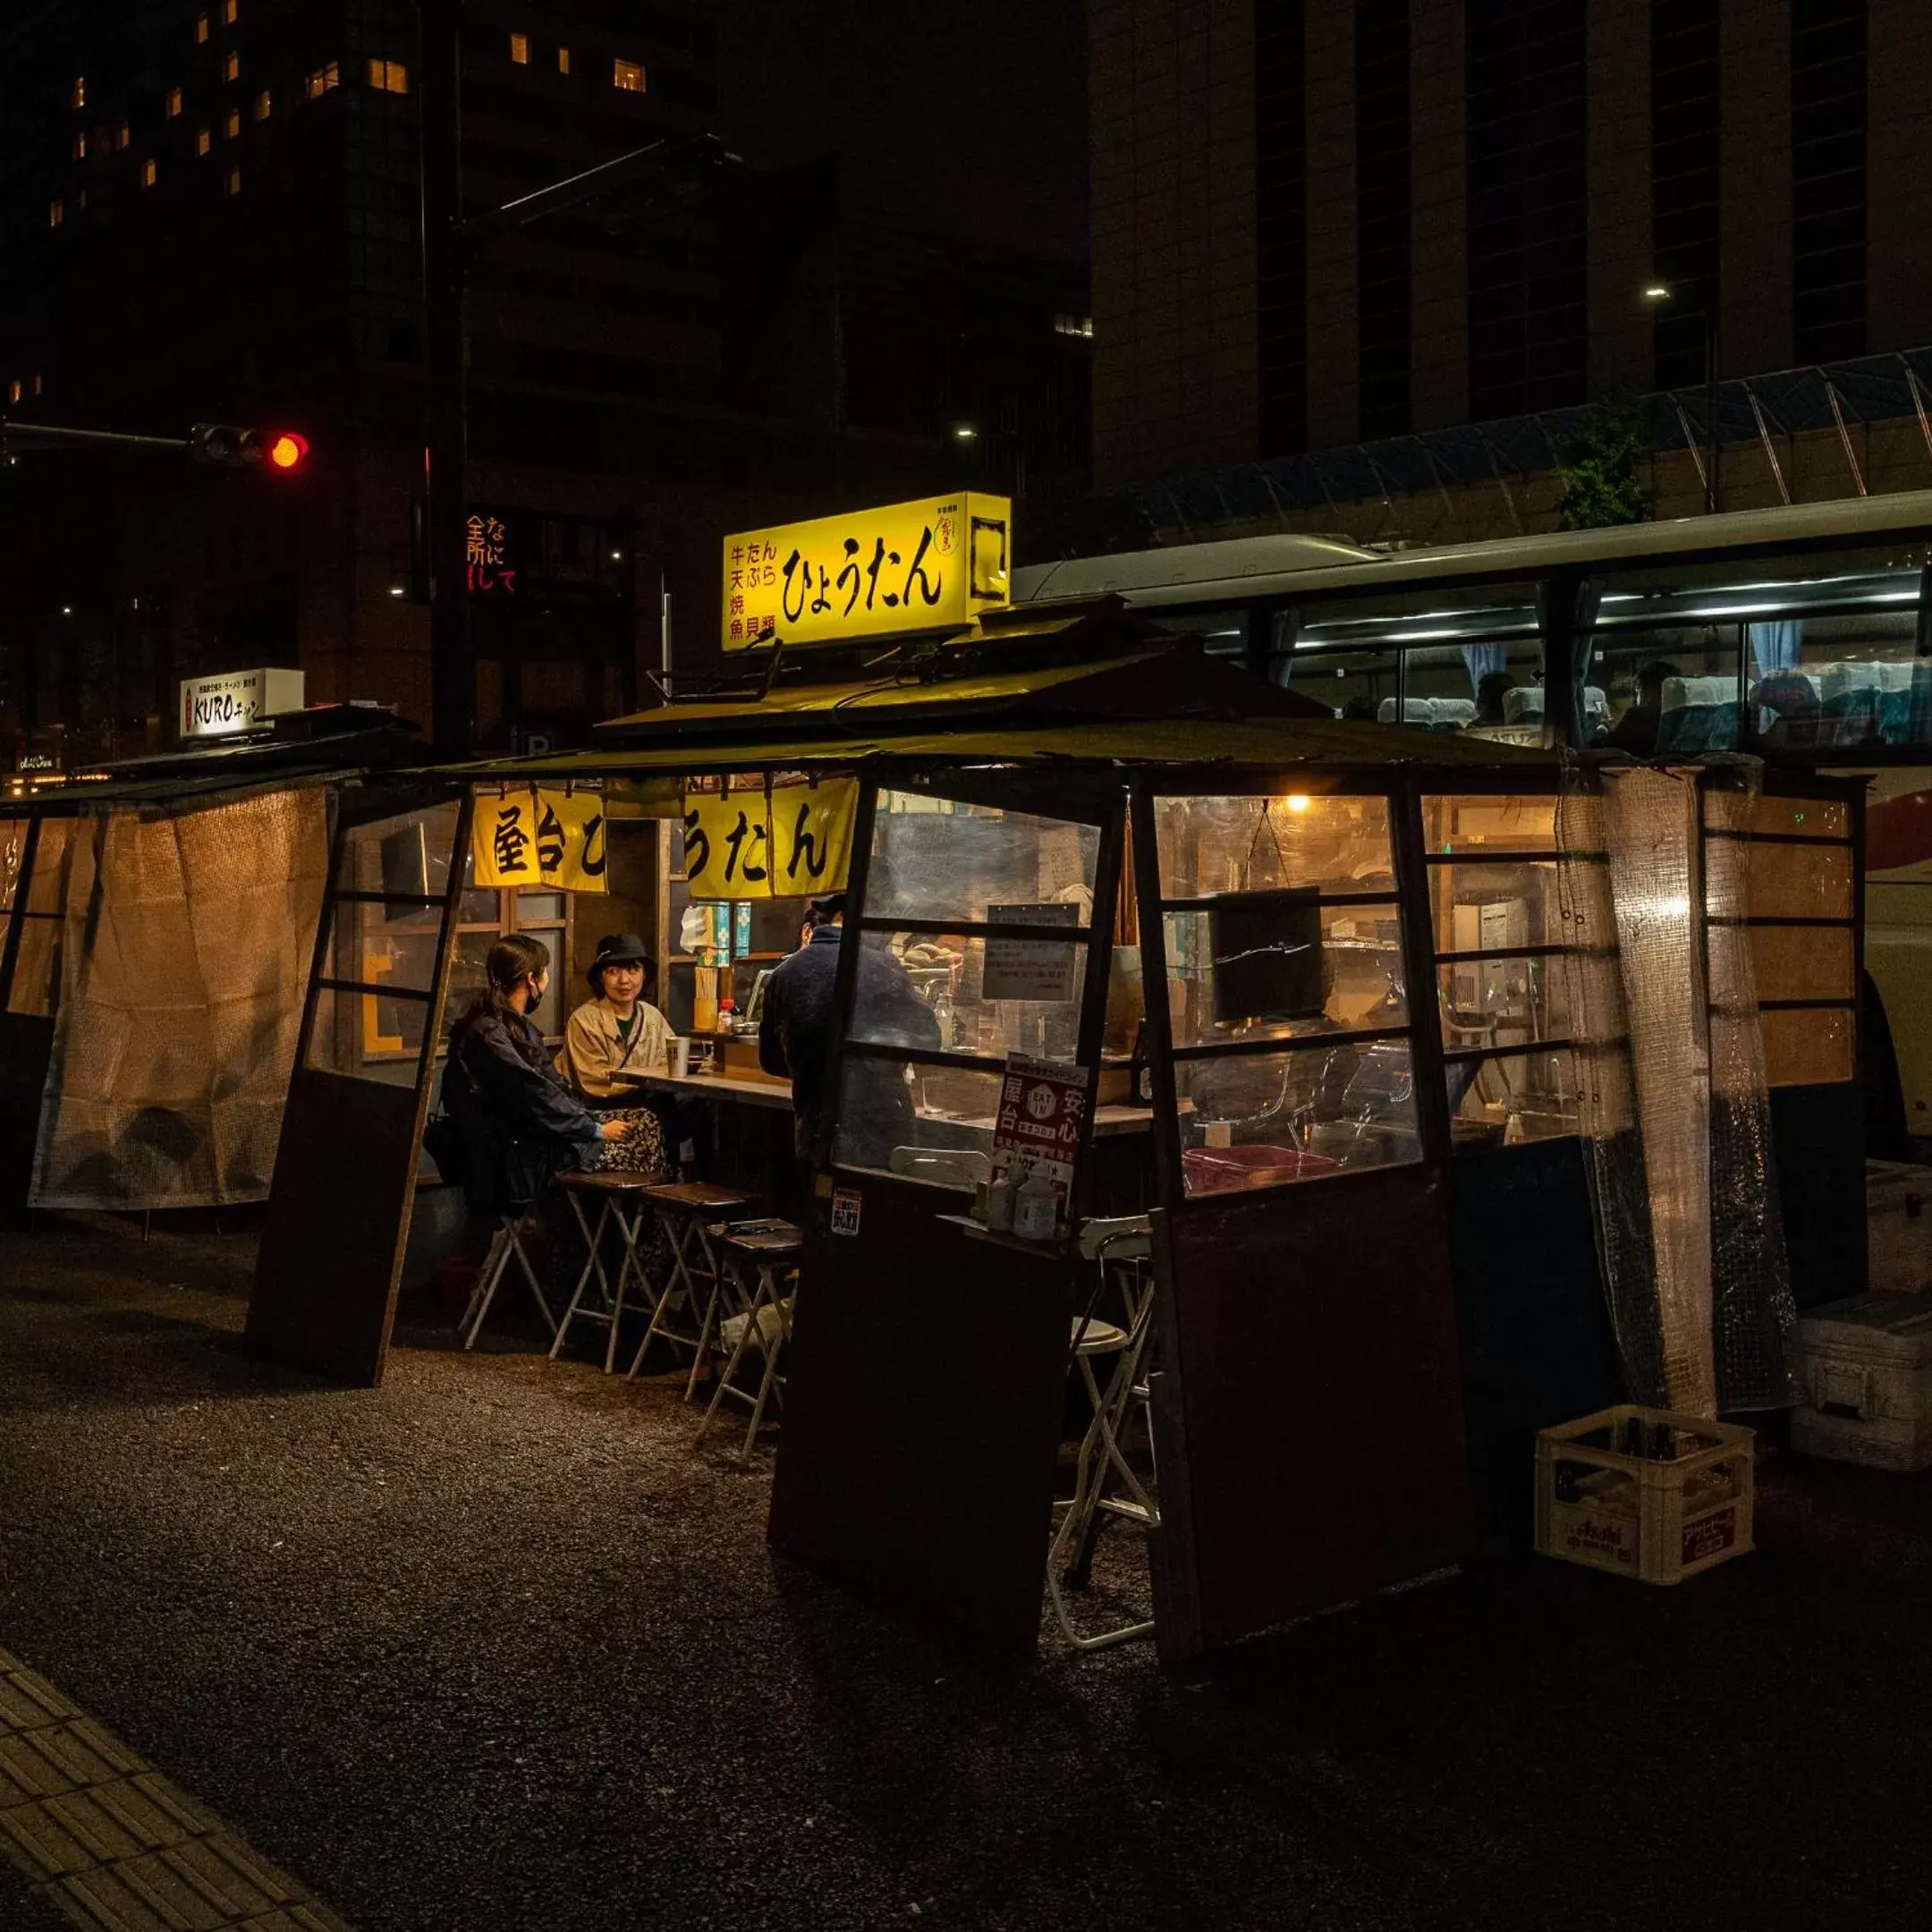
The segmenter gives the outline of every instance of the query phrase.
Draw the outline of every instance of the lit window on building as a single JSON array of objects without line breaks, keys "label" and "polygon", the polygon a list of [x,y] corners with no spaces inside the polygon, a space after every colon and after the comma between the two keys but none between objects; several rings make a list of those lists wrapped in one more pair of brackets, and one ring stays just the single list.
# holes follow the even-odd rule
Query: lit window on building
[{"label": "lit window on building", "polygon": [[212,130],[205,125],[198,128],[196,139],[196,152],[198,156],[207,156],[212,149]]},{"label": "lit window on building", "polygon": [[620,90],[640,93],[645,92],[645,71],[640,64],[618,59],[614,62],[614,86]]},{"label": "lit window on building", "polygon": [[22,383],[18,379],[13,379],[8,386],[8,396],[10,403],[18,404],[22,399]]},{"label": "lit window on building", "polygon": [[340,85],[339,63],[332,61],[308,75],[305,81],[305,92],[308,99],[318,99]]},{"label": "lit window on building", "polygon": [[131,145],[131,123],[124,119],[119,125],[115,134],[118,147],[123,150]]},{"label": "lit window on building", "polygon": [[169,91],[165,102],[165,118],[172,119],[179,117],[182,111],[182,90],[177,88]]},{"label": "lit window on building", "polygon": [[194,38],[197,45],[206,44],[209,38],[210,28],[209,15],[203,12],[196,18]]},{"label": "lit window on building", "polygon": [[233,24],[237,21],[239,10],[239,0],[224,0],[224,23]]},{"label": "lit window on building", "polygon": [[242,191],[242,175],[240,168],[233,168],[228,171],[225,182],[224,192],[227,198],[238,197]]},{"label": "lit window on building", "polygon": [[49,216],[49,226],[56,228],[62,225],[64,217],[64,202],[59,199],[55,199],[50,203]]},{"label": "lit window on building", "polygon": [[560,46],[557,50],[557,67],[559,73],[568,75],[571,72],[571,49],[566,46]]},{"label": "lit window on building", "polygon": [[530,44],[528,36],[521,32],[513,32],[510,36],[510,56],[513,64],[526,66],[530,61]]},{"label": "lit window on building", "polygon": [[72,105],[74,109],[85,108],[86,103],[86,84],[84,77],[77,76],[73,81],[72,96]]},{"label": "lit window on building", "polygon": [[270,92],[265,89],[257,94],[253,105],[253,118],[258,122],[264,121],[270,117],[272,110],[272,100]]},{"label": "lit window on building", "polygon": [[369,85],[377,90],[401,95],[409,93],[408,68],[402,62],[371,58],[368,64]]},{"label": "lit window on building", "polygon": [[74,157],[78,160],[85,160],[89,152],[89,137],[84,131],[76,135],[74,144]]},{"label": "lit window on building", "polygon": [[239,53],[232,50],[225,57],[223,67],[223,75],[225,81],[233,82],[239,78],[241,66]]},{"label": "lit window on building", "polygon": [[239,109],[230,109],[225,116],[225,128],[226,138],[233,140],[238,138],[242,131],[242,116]]},{"label": "lit window on building", "polygon": [[39,374],[36,372],[31,380],[31,393],[37,397],[41,395],[43,392],[43,379]]},{"label": "lit window on building", "polygon": [[140,176],[141,185],[145,188],[155,186],[157,177],[157,163],[150,157],[141,163]]}]

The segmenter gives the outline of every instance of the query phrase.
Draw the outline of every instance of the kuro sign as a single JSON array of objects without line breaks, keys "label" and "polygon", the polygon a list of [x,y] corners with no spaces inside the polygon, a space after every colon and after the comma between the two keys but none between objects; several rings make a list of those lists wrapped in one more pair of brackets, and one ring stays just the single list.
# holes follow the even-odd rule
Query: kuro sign
[{"label": "kuro sign", "polygon": [[261,729],[271,716],[303,709],[305,682],[302,671],[267,667],[182,680],[179,736],[183,741],[226,736]]}]

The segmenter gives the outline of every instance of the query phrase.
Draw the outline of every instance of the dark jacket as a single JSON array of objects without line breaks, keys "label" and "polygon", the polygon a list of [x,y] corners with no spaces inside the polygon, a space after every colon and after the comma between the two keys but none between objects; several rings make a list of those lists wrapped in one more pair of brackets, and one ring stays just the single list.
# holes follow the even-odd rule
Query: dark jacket
[{"label": "dark jacket", "polygon": [[496,1213],[535,1200],[559,1171],[588,1165],[600,1143],[599,1122],[555,1069],[537,1027],[515,1013],[491,1008],[456,1025],[443,1077],[442,1101],[462,1140],[466,1194],[473,1213]]},{"label": "dark jacket", "polygon": [[[847,928],[827,926],[815,929],[810,943],[779,964],[767,987],[759,1038],[759,1063],[767,1072],[791,1080],[802,1153],[831,1106],[824,1089],[826,1064],[833,1030],[835,990],[841,945]],[[847,1070],[844,1106],[839,1114],[840,1158],[857,1165],[884,1165],[893,1146],[910,1140],[913,1113],[900,1063],[853,1058]],[[860,953],[854,1003],[855,1037],[907,1047],[938,1048],[938,1023],[900,964],[882,947],[864,946]]]}]

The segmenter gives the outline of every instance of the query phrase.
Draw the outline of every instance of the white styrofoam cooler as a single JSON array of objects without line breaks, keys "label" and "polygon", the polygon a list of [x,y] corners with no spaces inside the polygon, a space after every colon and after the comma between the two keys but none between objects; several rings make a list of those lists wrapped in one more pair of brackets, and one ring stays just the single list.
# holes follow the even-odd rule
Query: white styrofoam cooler
[{"label": "white styrofoam cooler", "polygon": [[1801,1404],[1792,1414],[1792,1445],[1801,1453],[1899,1470],[1917,1470],[1932,1465],[1932,1297],[1877,1292],[1811,1309],[1799,1321]]},{"label": "white styrofoam cooler", "polygon": [[1867,1162],[1867,1193],[1868,1254],[1868,1287],[1874,1291],[1922,1293],[1932,1290],[1932,1168],[1914,1164],[1871,1160]]}]

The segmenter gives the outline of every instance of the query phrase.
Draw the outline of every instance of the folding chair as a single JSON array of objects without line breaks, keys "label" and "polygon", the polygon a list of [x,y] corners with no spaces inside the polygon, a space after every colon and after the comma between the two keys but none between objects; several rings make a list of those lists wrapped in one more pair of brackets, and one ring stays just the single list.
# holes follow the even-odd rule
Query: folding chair
[{"label": "folding chair", "polygon": [[459,1327],[464,1351],[471,1350],[488,1312],[504,1274],[513,1257],[517,1260],[548,1329],[555,1335],[558,1325],[521,1241],[523,1227],[530,1210],[526,1205],[504,1211]]},{"label": "folding chair", "polygon": [[[655,1315],[660,1294],[645,1270],[638,1246],[652,1184],[645,1175],[618,1172],[567,1172],[558,1176],[558,1185],[570,1205],[587,1245],[587,1254],[569,1304],[556,1327],[549,1358],[557,1359],[573,1319],[582,1318],[609,1326],[604,1372],[612,1374],[628,1283],[636,1280],[640,1302]],[[614,1222],[622,1250],[614,1289],[601,1253],[606,1229]],[[604,1308],[584,1307],[587,1288],[594,1273],[603,1292]],[[586,1216],[583,1201],[593,1197],[601,1202],[594,1227]]]},{"label": "folding chair", "polygon": [[[677,1347],[691,1349],[694,1356],[683,1398],[691,1401],[702,1368],[712,1349],[720,1312],[720,1294],[723,1276],[708,1228],[708,1222],[751,1206],[751,1198],[737,1191],[703,1182],[657,1183],[644,1187],[641,1193],[665,1227],[672,1252],[671,1268],[626,1377],[636,1377],[652,1340],[660,1336]],[[669,1326],[668,1318],[681,1302],[701,1321],[696,1333],[679,1333]]]},{"label": "folding chair", "polygon": [[[1150,1531],[1159,1526],[1148,1389],[1142,1370],[1152,1332],[1154,1292],[1148,1265],[1151,1255],[1150,1226],[1145,1216],[1087,1221],[1080,1231],[1080,1251],[1101,1274],[1088,1309],[1072,1319],[1071,1354],[1092,1406],[1092,1418],[1078,1454],[1075,1486],[1048,1552],[1046,1582],[1055,1617],[1066,1640],[1081,1653],[1096,1650],[1150,1634],[1156,1626],[1150,1618],[1082,1637],[1072,1622],[1066,1592],[1087,1587],[1103,1516],[1128,1520]],[[1145,1482],[1126,1456],[1126,1441],[1137,1419],[1147,1424],[1150,1477]],[[1110,1278],[1124,1303],[1125,1326],[1097,1319],[1093,1311]],[[1105,1360],[1113,1365],[1103,1386],[1097,1366]]]},{"label": "folding chair", "polygon": [[[751,1416],[737,1461],[748,1462],[768,1403],[778,1386],[780,1360],[791,1334],[792,1298],[782,1291],[792,1282],[803,1244],[801,1230],[788,1223],[775,1223],[734,1233],[721,1226],[708,1231],[717,1241],[723,1265],[728,1275],[741,1268],[755,1269],[756,1282],[742,1312],[721,1326],[736,1330],[734,1343],[708,1407],[696,1443],[701,1444],[725,1397],[750,1405]],[[749,1349],[755,1344],[763,1357],[763,1368],[755,1394],[734,1385],[733,1378]]]}]

